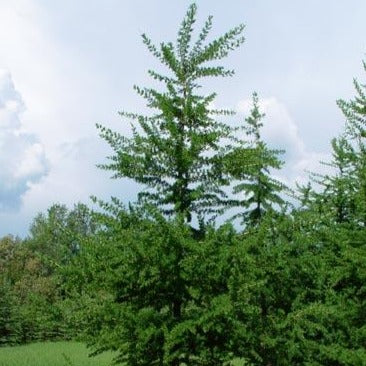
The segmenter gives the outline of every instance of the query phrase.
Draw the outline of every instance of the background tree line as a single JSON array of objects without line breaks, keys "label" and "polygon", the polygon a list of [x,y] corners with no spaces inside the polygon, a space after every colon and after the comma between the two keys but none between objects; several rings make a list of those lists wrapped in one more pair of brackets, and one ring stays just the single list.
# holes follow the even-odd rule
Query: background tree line
[{"label": "background tree line", "polygon": [[[366,365],[366,359],[366,245],[366,105],[365,86],[355,80],[356,97],[350,101],[337,101],[346,118],[344,134],[332,140],[332,173],[328,175],[311,174],[308,184],[293,191],[272,177],[274,171],[282,167],[281,150],[270,148],[260,134],[266,116],[260,111],[260,98],[254,93],[251,111],[241,125],[234,127],[224,121],[234,118],[232,111],[212,109],[216,93],[200,94],[202,78],[233,76],[234,71],[215,64],[244,43],[244,26],[239,25],[216,39],[209,40],[213,17],[208,18],[199,32],[195,34],[196,7],[193,3],[189,8],[179,29],[176,42],[160,43],[158,47],[144,34],[142,38],[149,51],[167,68],[167,75],[149,69],[149,74],[162,85],[159,89],[135,87],[137,94],[143,97],[151,111],[150,115],[122,112],[120,116],[132,121],[132,138],[98,125],[101,136],[112,146],[114,154],[100,167],[111,171],[114,178],[130,178],[143,186],[136,203],[125,206],[116,197],[105,203],[93,198],[100,208],[94,212],[81,203],[70,210],[58,205],[52,206],[46,214],[37,216],[25,241],[6,236],[0,242],[0,342],[5,344],[47,339],[79,337],[87,342],[96,353],[111,349],[118,352],[117,362],[127,365],[258,365]],[[225,214],[229,219],[224,225],[215,225],[216,218]],[[294,197],[298,203],[290,205]]]}]

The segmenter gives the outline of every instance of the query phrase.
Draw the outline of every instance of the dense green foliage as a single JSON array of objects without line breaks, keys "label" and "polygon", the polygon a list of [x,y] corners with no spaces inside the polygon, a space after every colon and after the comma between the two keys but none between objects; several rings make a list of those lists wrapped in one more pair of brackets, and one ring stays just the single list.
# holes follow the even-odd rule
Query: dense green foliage
[{"label": "dense green foliage", "polygon": [[[213,111],[210,107],[215,95],[203,96],[197,94],[197,80],[207,76],[231,76],[233,72],[209,63],[223,58],[242,43],[242,25],[207,43],[212,19],[208,19],[198,37],[198,41],[193,42],[196,7],[191,5],[179,30],[176,44],[162,43],[158,49],[145,34],[142,39],[149,49],[170,71],[170,77],[150,71],[151,76],[164,83],[164,91],[135,88],[156,113],[151,116],[121,113],[136,122],[130,139],[99,125],[101,135],[114,148],[114,154],[103,168],[113,171],[116,178],[126,177],[144,185],[137,204],[130,204],[127,209],[116,197],[109,203],[101,202],[97,213],[80,204],[70,210],[57,204],[34,220],[28,238],[21,240],[9,236],[0,240],[0,344],[9,345],[37,340],[78,337],[88,343],[96,354],[106,351],[114,351],[116,363],[128,366],[157,365],[164,366],[255,365],[360,366],[366,363],[366,87],[355,80],[356,98],[350,101],[337,101],[346,118],[346,128],[341,136],[332,140],[333,157],[329,164],[333,172],[327,175],[311,174],[310,184],[295,192],[300,204],[292,206],[286,203],[286,188],[272,177],[272,173],[281,168],[280,150],[271,149],[262,138],[263,117],[257,93],[253,95],[253,107],[240,130],[213,118],[228,118],[228,112]],[[240,228],[229,221],[217,227],[211,219],[234,207],[243,224]]]},{"label": "dense green foliage", "polygon": [[6,344],[25,343],[35,341],[75,337],[75,326],[70,323],[64,298],[63,284],[69,280],[63,276],[60,268],[68,264],[78,250],[78,241],[92,234],[95,229],[90,211],[85,205],[79,204],[69,211],[65,206],[53,205],[48,211],[46,215],[41,214],[36,217],[31,225],[29,238],[22,240],[10,236],[0,239],[0,344]]}]

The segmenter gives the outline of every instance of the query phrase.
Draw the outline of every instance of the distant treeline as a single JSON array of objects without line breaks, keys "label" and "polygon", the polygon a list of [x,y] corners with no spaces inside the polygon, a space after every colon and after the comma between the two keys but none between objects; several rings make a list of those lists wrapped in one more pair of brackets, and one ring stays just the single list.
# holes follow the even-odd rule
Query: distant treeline
[{"label": "distant treeline", "polygon": [[61,269],[70,263],[72,256],[78,252],[81,238],[86,239],[94,230],[90,211],[85,205],[77,204],[72,211],[61,205],[54,205],[44,214],[38,215],[32,223],[28,237],[23,240],[9,235],[0,239],[0,345],[10,345],[45,340],[74,338],[78,333],[77,327],[71,321],[67,308],[67,295],[64,288],[67,278],[63,276]]}]

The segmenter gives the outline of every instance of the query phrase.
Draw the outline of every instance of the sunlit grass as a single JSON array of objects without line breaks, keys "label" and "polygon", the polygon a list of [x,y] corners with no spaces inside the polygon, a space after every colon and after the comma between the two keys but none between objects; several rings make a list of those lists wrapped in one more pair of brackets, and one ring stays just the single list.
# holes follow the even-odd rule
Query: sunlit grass
[{"label": "sunlit grass", "polygon": [[107,353],[93,357],[88,357],[89,351],[84,344],[73,342],[46,342],[21,346],[0,348],[0,366],[107,366],[111,365],[113,357],[112,353]]}]

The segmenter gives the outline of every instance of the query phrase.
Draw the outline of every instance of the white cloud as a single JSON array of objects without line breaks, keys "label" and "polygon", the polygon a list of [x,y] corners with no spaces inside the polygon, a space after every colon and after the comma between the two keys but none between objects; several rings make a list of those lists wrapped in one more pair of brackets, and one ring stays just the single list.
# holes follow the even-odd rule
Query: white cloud
[{"label": "white cloud", "polygon": [[39,143],[35,143],[30,145],[25,149],[22,160],[15,170],[14,175],[17,178],[23,178],[28,176],[41,175],[44,173],[45,167],[45,161],[44,150],[43,146]]},{"label": "white cloud", "polygon": [[[81,153],[70,154],[65,147],[76,149],[86,139],[96,136],[95,123],[105,119],[104,109],[110,112],[116,109],[105,108],[106,100],[110,99],[105,91],[106,84],[103,72],[98,74],[78,50],[70,48],[60,39],[56,38],[45,7],[35,0],[24,0],[0,1],[0,69],[9,70],[16,86],[17,92],[8,73],[0,70],[0,180],[0,223],[0,236],[9,232],[24,235],[29,224],[37,212],[44,210],[55,202],[72,204],[80,200],[87,200],[90,194],[110,192],[108,177],[95,169],[95,163],[106,155],[103,143],[101,149],[90,145]],[[95,156],[97,150],[100,156]]]},{"label": "white cloud", "polygon": [[44,178],[40,184],[33,184],[30,189],[23,197],[24,206],[22,210],[22,215],[30,220],[34,217],[34,206],[39,210],[45,210],[53,203],[58,202],[70,206],[79,201],[91,204],[90,196],[94,195],[101,199],[108,200],[113,193],[126,202],[136,198],[138,187],[134,182],[126,180],[113,180],[109,179],[112,173],[103,171],[97,168],[95,164],[104,162],[106,153],[105,148],[105,143],[98,138],[82,138],[76,142],[63,144],[58,151],[58,156],[52,160],[49,174]]},{"label": "white cloud", "polygon": [[[261,110],[266,114],[262,134],[264,140],[273,148],[286,150],[283,157],[285,165],[277,177],[293,188],[296,182],[303,184],[308,182],[308,172],[324,172],[325,168],[319,161],[329,161],[331,154],[315,151],[310,151],[306,146],[299,134],[297,125],[284,104],[280,102],[274,97],[260,99],[259,103]],[[244,99],[238,103],[237,111],[247,116],[251,108],[251,99]]]},{"label": "white cloud", "polygon": [[10,74],[4,70],[0,70],[0,172],[0,210],[13,210],[19,208],[22,196],[29,188],[30,184],[39,181],[41,177],[45,175],[47,170],[47,166],[43,146],[36,139],[34,135],[22,132],[21,114],[24,110],[24,106],[20,96],[15,89]]}]

